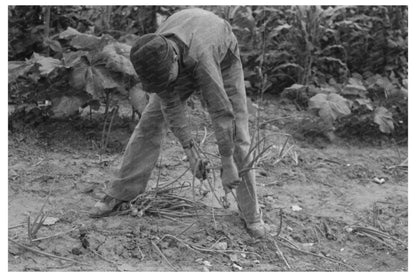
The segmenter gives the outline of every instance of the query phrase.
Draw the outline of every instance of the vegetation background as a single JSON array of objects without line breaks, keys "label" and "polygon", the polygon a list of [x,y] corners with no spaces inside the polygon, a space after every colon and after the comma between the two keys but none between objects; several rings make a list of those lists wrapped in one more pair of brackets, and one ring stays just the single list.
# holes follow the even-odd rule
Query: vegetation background
[{"label": "vegetation background", "polygon": [[[406,140],[408,121],[407,97],[408,67],[408,6],[201,6],[212,11],[231,23],[234,31],[239,40],[249,96],[259,104],[264,95],[278,95],[293,101],[299,110],[310,110],[311,116],[302,128],[317,133],[331,134],[335,132],[342,136],[381,136],[386,134],[400,141]],[[188,6],[9,6],[8,15],[9,103],[16,107],[10,119],[23,119],[27,123],[36,124],[50,117],[66,117],[76,115],[80,107],[98,110],[101,104],[105,106],[104,115],[114,113],[119,99],[124,97],[137,98],[139,102],[145,102],[145,97],[141,95],[136,74],[128,58],[131,45],[138,36],[155,31],[159,23],[173,13]]]}]

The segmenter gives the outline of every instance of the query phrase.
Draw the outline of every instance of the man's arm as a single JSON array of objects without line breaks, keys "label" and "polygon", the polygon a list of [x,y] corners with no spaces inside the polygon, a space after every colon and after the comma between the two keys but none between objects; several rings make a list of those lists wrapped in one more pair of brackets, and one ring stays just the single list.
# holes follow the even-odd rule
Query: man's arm
[{"label": "man's arm", "polygon": [[239,184],[240,180],[237,168],[233,158],[234,150],[235,124],[235,119],[231,103],[224,87],[219,62],[215,62],[215,57],[210,56],[201,59],[195,71],[195,75],[202,92],[203,97],[207,104],[207,107],[211,117],[222,162],[222,181],[225,191]]},{"label": "man's arm", "polygon": [[173,133],[178,139],[184,149],[190,147],[192,140],[190,129],[187,120],[185,110],[186,109],[184,101],[181,100],[179,94],[173,90],[169,90],[158,94],[161,100],[161,109],[168,126]]},{"label": "man's arm", "polygon": [[187,120],[185,110],[185,102],[181,100],[179,94],[174,91],[167,91],[159,94],[161,101],[161,109],[165,119],[170,129],[179,140],[188,158],[192,172],[196,178],[202,179],[206,179],[205,167],[207,163],[206,161],[202,161],[196,149],[193,145],[193,141],[190,130]]}]

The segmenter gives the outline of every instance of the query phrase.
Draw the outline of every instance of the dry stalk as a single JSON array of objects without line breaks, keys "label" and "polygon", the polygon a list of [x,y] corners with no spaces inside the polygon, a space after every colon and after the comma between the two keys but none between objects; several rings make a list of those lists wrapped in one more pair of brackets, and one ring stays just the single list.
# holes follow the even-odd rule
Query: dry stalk
[{"label": "dry stalk", "polygon": [[401,164],[390,166],[388,166],[387,169],[403,168],[407,168],[408,166],[408,158],[407,158],[400,163]]},{"label": "dry stalk", "polygon": [[347,264],[337,260],[327,257],[321,255],[306,251],[300,249],[287,244],[282,241],[276,241],[282,244],[284,246],[290,249],[292,249],[304,254],[309,255],[310,255],[324,259],[332,262],[337,263],[344,266],[344,267],[348,268],[353,271],[356,271],[353,267]]},{"label": "dry stalk", "polygon": [[378,242],[394,250],[395,249],[394,246],[389,243],[388,243],[377,237],[372,235],[365,232],[356,232],[356,234],[360,235],[365,236]]},{"label": "dry stalk", "polygon": [[[214,196],[220,205],[224,204],[223,203],[215,192],[215,190],[213,185],[211,182],[209,177],[206,179],[211,192]],[[202,153],[202,154],[208,162],[209,164],[213,164],[212,161],[202,149],[196,144],[195,144],[198,153]],[[213,182],[215,185],[216,181],[215,168],[211,167],[209,172],[212,173]]]},{"label": "dry stalk", "polygon": [[236,253],[251,254],[255,255],[260,258],[262,257],[258,254],[254,252],[243,251],[237,250],[221,250],[202,248],[197,246],[193,244],[188,243],[172,235],[167,234],[165,235],[158,241],[162,241],[164,238],[169,237],[176,240],[181,243],[185,245],[188,248],[195,251],[213,253],[218,253],[222,254],[227,253]]},{"label": "dry stalk", "polygon": [[219,243],[222,239],[227,239],[223,236],[220,237],[220,238],[213,243],[209,249],[213,249],[213,247]]},{"label": "dry stalk", "polygon": [[44,209],[48,201],[51,194],[51,192],[52,184],[49,189],[49,191],[48,195],[45,200],[33,222],[31,224],[30,215],[28,217],[27,224],[28,234],[28,238],[31,243],[32,239],[37,236],[36,235],[39,230],[42,226],[47,216],[43,212]]},{"label": "dry stalk", "polygon": [[276,248],[276,252],[282,259],[290,271],[291,267],[290,264],[288,262],[283,253],[280,249],[275,240],[273,240],[273,242]]},{"label": "dry stalk", "polygon": [[140,247],[137,245],[138,250],[141,256],[140,260],[143,261],[145,256]]},{"label": "dry stalk", "polygon": [[282,240],[293,247],[297,249],[299,249],[299,247],[289,240],[283,237],[279,237],[280,240]]},{"label": "dry stalk", "polygon": [[32,242],[34,242],[38,241],[52,238],[64,235],[65,234],[69,233],[77,229],[78,228],[74,227],[72,229],[62,232],[49,236],[45,237],[37,238],[38,239],[33,239]]},{"label": "dry stalk", "polygon": [[190,168],[188,166],[185,171],[172,181],[168,182],[165,184],[159,184],[159,188],[160,190],[163,189],[176,182],[186,174]]},{"label": "dry stalk", "polygon": [[282,229],[283,219],[283,212],[282,208],[280,208],[279,215],[280,222],[279,223],[279,228],[278,228],[276,237],[279,237],[280,234]]},{"label": "dry stalk", "polygon": [[[291,136],[287,136],[285,141],[278,155],[278,157],[273,163],[273,165],[275,165],[283,160],[290,152],[294,146],[292,145],[291,145],[288,147],[287,147],[288,143],[289,140]],[[287,150],[285,152],[286,146],[287,148]]]},{"label": "dry stalk", "polygon": [[23,224],[20,224],[8,227],[9,230],[21,227],[24,227],[26,225],[22,223]]},{"label": "dry stalk", "polygon": [[32,252],[38,254],[46,256],[52,258],[54,258],[71,262],[74,262],[80,264],[89,266],[88,265],[79,261],[64,257],[62,257],[51,254],[35,249],[31,248],[20,243],[9,238],[8,241],[9,241],[15,244],[24,249]]},{"label": "dry stalk", "polygon": [[202,147],[205,142],[205,141],[207,137],[207,129],[204,125],[204,134],[203,138],[200,143],[199,146]]},{"label": "dry stalk", "polygon": [[396,238],[388,234],[371,228],[365,227],[355,226],[350,227],[352,228],[353,232],[358,232],[362,234],[363,233],[376,237],[380,239],[389,239],[397,242],[407,247],[407,244],[399,239]]},{"label": "dry stalk", "polygon": [[180,236],[190,229],[197,221],[195,221],[188,226],[182,231],[176,236]]}]

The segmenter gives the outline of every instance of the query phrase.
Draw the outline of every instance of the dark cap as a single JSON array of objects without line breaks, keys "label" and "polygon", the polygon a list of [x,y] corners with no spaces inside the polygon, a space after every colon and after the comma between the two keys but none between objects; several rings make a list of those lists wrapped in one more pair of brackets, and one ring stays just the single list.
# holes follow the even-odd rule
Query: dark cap
[{"label": "dark cap", "polygon": [[172,47],[164,36],[152,33],[144,35],[137,39],[131,49],[130,55],[130,59],[142,83],[144,90],[148,92],[160,92],[166,89],[169,84],[169,75],[172,64],[174,60],[174,52]]}]

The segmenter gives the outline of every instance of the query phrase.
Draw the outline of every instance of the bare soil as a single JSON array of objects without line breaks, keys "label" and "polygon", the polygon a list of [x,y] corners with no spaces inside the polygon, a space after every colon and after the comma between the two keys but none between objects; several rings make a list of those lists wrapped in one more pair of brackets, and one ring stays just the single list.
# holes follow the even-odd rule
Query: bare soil
[{"label": "bare soil", "polygon": [[[280,105],[276,100],[267,100],[262,113],[265,121],[275,120],[263,126],[262,131],[265,136],[267,145],[274,145],[261,161],[257,173],[259,199],[266,222],[276,225],[278,235],[262,240],[254,240],[247,234],[243,223],[239,218],[235,203],[228,209],[221,208],[211,192],[204,196],[199,183],[192,189],[192,175],[188,172],[172,185],[182,185],[183,189],[172,191],[176,195],[197,200],[215,208],[192,208],[182,212],[193,216],[178,217],[153,214],[135,215],[129,213],[95,219],[88,216],[90,209],[103,194],[103,190],[120,164],[123,150],[131,133],[131,124],[126,120],[117,121],[111,133],[107,153],[99,155],[98,143],[101,137],[101,126],[98,120],[49,121],[34,128],[24,127],[9,131],[8,164],[8,216],[9,234],[8,259],[9,271],[275,271],[408,271],[408,174],[406,166],[399,166],[408,156],[407,146],[398,146],[386,140],[380,140],[375,144],[339,139],[331,143],[320,137],[290,140],[285,148],[292,150],[279,161],[279,153],[286,140],[285,132],[294,132],[293,127],[303,113],[288,105]],[[184,154],[174,136],[169,133],[165,140],[160,162],[154,171],[150,188],[173,181],[186,170],[187,162],[183,161]],[[212,153],[216,151],[212,131],[206,119],[206,114],[198,109],[191,111],[191,120],[198,140],[203,139],[205,126],[207,137],[204,148]],[[28,216],[33,221],[44,204],[49,219],[57,220],[41,227],[35,236],[40,240],[30,242],[28,236]],[[221,185],[216,179],[215,193],[222,196]],[[63,260],[62,256],[75,261]],[[256,122],[252,119],[253,131]]]}]

